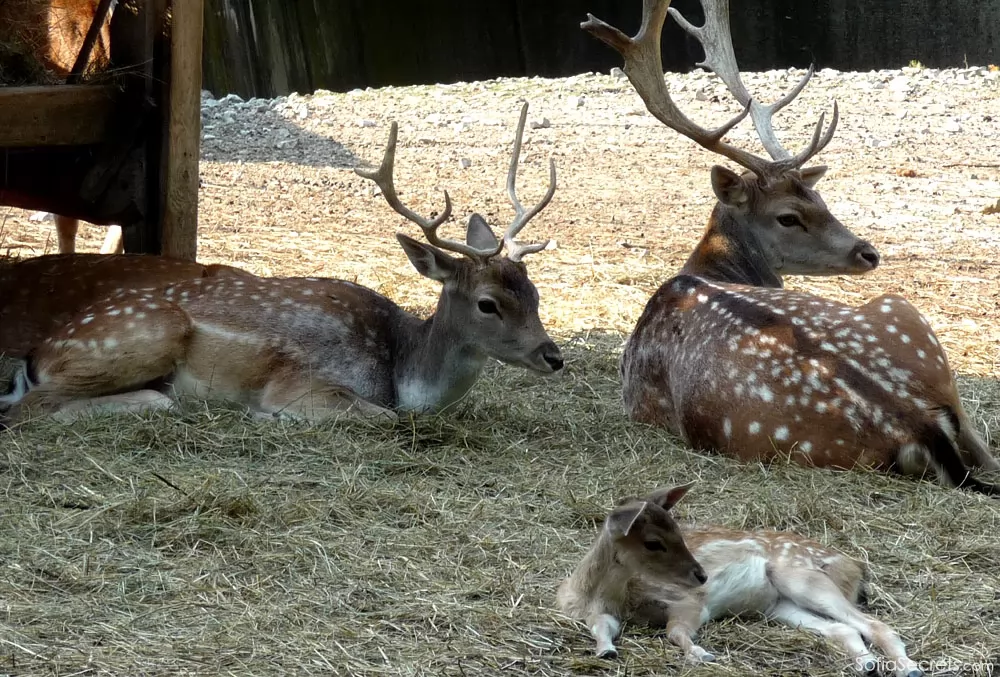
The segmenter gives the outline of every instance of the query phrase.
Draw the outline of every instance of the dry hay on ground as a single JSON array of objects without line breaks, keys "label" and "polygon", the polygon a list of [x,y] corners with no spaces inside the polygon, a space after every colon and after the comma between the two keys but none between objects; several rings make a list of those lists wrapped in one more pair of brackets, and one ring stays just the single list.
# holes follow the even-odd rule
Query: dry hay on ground
[{"label": "dry hay on ground", "polygon": [[[93,17],[98,0],[1,0],[0,5],[0,86],[49,85],[63,82],[74,64]],[[95,44],[90,63],[84,75],[93,76],[106,69],[109,56],[109,29],[107,25]]]},{"label": "dry hay on ground", "polygon": [[[544,319],[567,353],[566,373],[547,380],[511,368],[491,367],[456,414],[385,426],[340,422],[314,428],[251,421],[240,412],[188,403],[182,416],[91,420],[69,428],[40,424],[0,437],[4,504],[0,516],[0,674],[225,674],[484,675],[844,674],[844,662],[812,636],[749,619],[708,625],[701,643],[722,658],[718,666],[689,670],[659,633],[627,627],[619,662],[596,660],[587,631],[552,610],[555,588],[591,542],[597,524],[616,499],[670,482],[700,480],[679,511],[686,518],[732,526],[794,529],[872,562],[871,609],[901,632],[915,658],[941,666],[997,660],[1000,637],[996,564],[1000,540],[1000,506],[982,497],[876,474],[809,471],[780,464],[767,468],[691,453],[666,433],[626,422],[620,412],[617,361],[621,342],[652,292],[693,246],[711,203],[706,174],[712,158],[652,123],[622,80],[588,77],[370,91],[206,107],[200,247],[204,260],[234,262],[262,274],[321,274],[358,280],[421,312],[429,312],[437,289],[414,275],[390,234],[403,226],[351,167],[379,158],[390,118],[401,122],[397,183],[405,200],[426,213],[439,207],[441,186],[451,190],[459,217],[478,207],[494,220],[509,218],[502,184],[520,95],[530,98],[532,119],[550,118],[551,128],[528,130],[519,184],[525,202],[542,194],[547,155],[557,155],[560,188],[553,203],[523,235],[556,237],[559,248],[531,257],[528,266],[540,289]],[[909,101],[895,101],[890,89],[863,89],[867,76],[820,73],[797,107],[794,138],[801,142],[811,117],[835,95],[843,104],[841,133],[821,159],[833,169],[821,185],[831,208],[886,255],[883,267],[867,277],[789,282],[852,303],[892,290],[913,299],[939,330],[974,420],[994,441],[1000,433],[997,373],[998,216],[981,213],[1000,193],[994,162],[1000,139],[983,133],[997,105],[996,80],[961,87],[941,74],[915,72]],[[0,237],[17,256],[44,251],[53,227],[26,223],[25,213],[11,210]],[[715,88],[705,77],[674,77],[680,104],[699,119],[724,115],[695,92]],[[762,74],[747,83],[769,95],[782,86],[775,74]],[[104,230],[82,231],[82,247],[98,248]],[[952,117],[961,121],[961,132],[939,131]],[[868,146],[867,138],[895,140],[889,148]]]}]

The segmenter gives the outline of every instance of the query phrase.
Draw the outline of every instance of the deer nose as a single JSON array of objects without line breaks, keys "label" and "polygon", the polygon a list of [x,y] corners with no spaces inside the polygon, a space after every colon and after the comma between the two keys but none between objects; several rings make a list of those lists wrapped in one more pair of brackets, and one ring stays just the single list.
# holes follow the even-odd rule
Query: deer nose
[{"label": "deer nose", "polygon": [[693,576],[699,585],[704,583],[708,580],[708,576],[702,567],[698,566],[693,572]]},{"label": "deer nose", "polygon": [[859,263],[871,269],[875,269],[879,264],[880,260],[880,256],[877,250],[870,243],[862,242],[857,249],[855,256]]},{"label": "deer nose", "polygon": [[564,360],[558,347],[553,342],[549,341],[542,345],[540,348],[541,355],[544,360],[554,372],[561,370],[564,365]]}]

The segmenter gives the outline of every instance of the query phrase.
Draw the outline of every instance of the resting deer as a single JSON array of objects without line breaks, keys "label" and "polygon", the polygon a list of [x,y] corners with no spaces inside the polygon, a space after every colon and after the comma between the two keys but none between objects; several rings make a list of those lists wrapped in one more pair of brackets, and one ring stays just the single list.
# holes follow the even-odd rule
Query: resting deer
[{"label": "resting deer", "polygon": [[306,278],[264,279],[224,266],[207,267],[155,257],[50,256],[16,263],[0,274],[0,298],[9,299],[0,310],[0,352],[26,357],[11,392],[0,401],[14,407],[7,418],[15,422],[34,409],[72,414],[81,409],[170,407],[174,401],[166,394],[219,398],[249,405],[255,413],[293,416],[313,420],[341,413],[394,416],[396,411],[432,412],[452,406],[470,390],[489,358],[548,374],[562,369],[564,359],[539,320],[537,292],[521,259],[546,245],[517,243],[516,236],[550,201],[555,191],[555,163],[550,160],[550,185],[541,202],[526,210],[516,196],[515,178],[528,105],[522,107],[506,185],[517,215],[499,241],[479,214],[469,218],[465,243],[441,238],[436,232],[452,212],[447,192],[443,212],[433,220],[419,216],[399,202],[392,180],[398,126],[393,122],[382,164],[376,171],[355,171],[378,183],[389,206],[422,228],[429,245],[400,233],[396,238],[419,273],[444,285],[435,314],[421,320],[372,290],[341,280]]},{"label": "resting deer", "polygon": [[[672,129],[748,170],[741,175],[718,165],[711,170],[712,187],[718,200],[702,239],[677,276],[664,283],[649,301],[626,345],[621,362],[624,406],[631,419],[671,429],[690,445],[754,462],[788,456],[801,464],[831,468],[874,467],[922,476],[932,469],[943,483],[997,496],[1000,489],[969,476],[971,465],[996,471],[1000,466],[964,411],[945,354],[927,320],[904,298],[887,294],[857,308],[781,287],[783,275],[864,274],[879,265],[879,253],[832,216],[815,187],[827,168],[802,166],[832,140],[838,119],[837,105],[825,133],[821,114],[810,143],[794,157],[778,143],[770,116],[793,100],[810,79],[812,68],[789,94],[769,107],[752,100],[741,80],[729,35],[728,0],[702,0],[707,23],[695,28],[670,6],[670,0],[644,0],[641,29],[633,39],[591,15],[581,27],[622,53],[625,72],[653,116]],[[660,50],[661,28],[668,12],[705,48],[705,61],[743,105],[744,111],[714,131],[693,123],[673,104],[663,77]],[[724,135],[749,114],[770,160],[723,142]]]},{"label": "resting deer", "polygon": [[597,654],[603,657],[617,657],[614,642],[625,621],[665,628],[669,641],[681,648],[686,659],[693,662],[715,661],[715,656],[693,642],[699,628],[712,619],[754,613],[787,625],[815,632],[840,645],[857,671],[868,674],[880,665],[865,643],[881,649],[897,677],[920,677],[923,673],[907,655],[903,642],[889,626],[859,611],[856,605],[863,582],[864,568],[857,560],[792,532],[739,531],[716,527],[679,527],[670,512],[692,484],[654,491],[649,497],[628,499],[608,514],[594,544],[558,591],[558,605],[569,617],[586,622],[597,644]]}]

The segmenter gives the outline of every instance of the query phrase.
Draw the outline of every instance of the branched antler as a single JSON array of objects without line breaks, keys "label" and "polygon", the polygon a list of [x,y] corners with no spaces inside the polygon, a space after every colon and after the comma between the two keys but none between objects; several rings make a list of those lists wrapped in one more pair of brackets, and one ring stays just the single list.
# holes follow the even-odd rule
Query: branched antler
[{"label": "branched antler", "polygon": [[437,229],[450,217],[452,209],[451,201],[447,190],[444,191],[445,207],[441,214],[432,220],[419,215],[403,205],[398,196],[393,182],[394,160],[398,130],[397,122],[392,122],[388,142],[382,162],[377,170],[365,170],[358,168],[354,170],[356,174],[373,181],[378,185],[386,201],[392,209],[421,228],[428,242],[434,246],[479,260],[485,260],[499,253],[502,243],[496,247],[487,250],[479,249],[458,241],[442,238],[437,235]]},{"label": "branched antler", "polygon": [[552,198],[556,189],[556,171],[554,158],[550,158],[550,170],[549,187],[542,200],[529,210],[525,210],[517,196],[515,185],[518,162],[521,148],[522,138],[528,111],[528,105],[526,101],[522,107],[516,134],[507,181],[507,192],[515,210],[515,218],[503,235],[503,241],[507,246],[508,251],[507,256],[511,261],[519,261],[526,255],[542,251],[548,245],[548,241],[534,244],[521,244],[514,239],[527,223],[548,205]]},{"label": "branched antler", "polygon": [[[751,97],[740,77],[731,40],[729,18],[729,0],[701,0],[706,18],[705,26],[695,27],[674,9],[670,8],[670,0],[643,0],[642,24],[638,33],[632,38],[590,14],[580,27],[620,52],[625,61],[624,71],[651,113],[667,126],[686,136],[707,149],[730,159],[762,177],[773,177],[800,166],[830,143],[839,117],[839,111],[835,102],[832,122],[826,133],[822,134],[825,115],[821,115],[809,145],[793,157],[775,138],[771,120],[773,114],[791,102],[802,90],[812,76],[812,68],[790,93],[770,106],[763,106]],[[702,44],[706,57],[699,65],[710,67],[723,81],[744,108],[742,113],[715,130],[704,130],[684,115],[672,100],[663,78],[660,44],[663,23],[668,13],[690,34]],[[723,136],[748,115],[752,117],[758,136],[771,157],[770,161],[722,141]]]},{"label": "branched antler", "polygon": [[674,8],[668,8],[669,14],[684,30],[699,41],[705,53],[705,59],[696,65],[710,68],[722,80],[729,90],[742,105],[750,107],[750,115],[759,138],[772,159],[776,161],[774,171],[779,172],[787,169],[800,167],[810,158],[822,150],[832,139],[839,117],[839,110],[835,101],[831,125],[820,139],[825,116],[821,114],[814,131],[813,139],[801,152],[794,156],[781,145],[775,135],[772,123],[773,115],[794,100],[804,88],[814,74],[814,66],[810,65],[806,74],[789,93],[777,101],[767,106],[752,98],[742,81],[732,43],[729,10],[729,0],[700,0],[705,16],[705,25],[696,28]]},{"label": "branched antler", "polygon": [[437,230],[451,215],[452,206],[448,191],[444,191],[445,207],[442,213],[433,220],[422,217],[403,205],[396,192],[393,181],[394,161],[398,129],[397,123],[392,122],[386,150],[378,170],[355,169],[355,173],[377,183],[386,201],[395,211],[420,227],[429,243],[442,249],[461,254],[478,261],[484,262],[498,255],[506,244],[508,251],[507,257],[513,261],[521,261],[523,256],[543,250],[549,241],[533,244],[521,244],[514,239],[524,226],[550,203],[556,189],[556,173],[554,159],[550,159],[550,181],[548,190],[539,203],[527,211],[517,197],[515,185],[517,168],[528,108],[527,101],[522,107],[519,123],[517,129],[507,181],[507,190],[515,210],[515,218],[495,247],[480,249],[462,242],[438,237]]}]

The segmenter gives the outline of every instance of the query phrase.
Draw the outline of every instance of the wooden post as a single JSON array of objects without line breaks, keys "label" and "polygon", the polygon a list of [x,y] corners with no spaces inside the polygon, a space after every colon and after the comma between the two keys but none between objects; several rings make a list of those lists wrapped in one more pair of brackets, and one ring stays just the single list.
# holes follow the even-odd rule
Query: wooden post
[{"label": "wooden post", "polygon": [[200,148],[202,41],[204,17],[204,0],[173,0],[172,5],[172,20],[170,44],[170,58],[169,109],[167,113],[165,148],[166,155],[162,229],[162,255],[195,261],[197,250],[197,234]]}]

